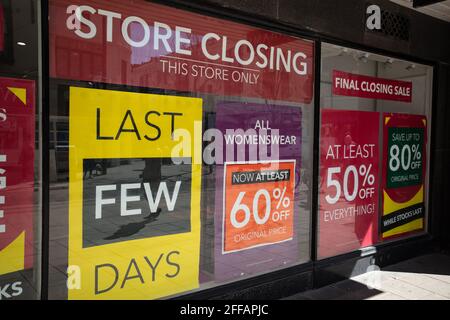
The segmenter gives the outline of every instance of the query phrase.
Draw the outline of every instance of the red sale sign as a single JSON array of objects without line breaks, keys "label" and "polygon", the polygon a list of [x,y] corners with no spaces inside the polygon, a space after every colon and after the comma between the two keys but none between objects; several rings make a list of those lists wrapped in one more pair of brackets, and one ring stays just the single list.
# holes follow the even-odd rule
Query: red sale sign
[{"label": "red sale sign", "polygon": [[363,75],[353,74],[341,71],[333,70],[333,94],[335,95],[359,97],[373,99],[379,99],[406,102],[411,102],[412,96],[412,82],[401,81],[395,80],[372,77]]},{"label": "red sale sign", "polygon": [[33,219],[34,159],[35,135],[34,81],[4,78],[0,78],[0,275],[30,268],[33,264]]},{"label": "red sale sign", "polygon": [[71,0],[51,0],[50,5],[50,75],[55,78],[90,81],[206,93],[229,96],[242,96],[310,103],[313,92],[313,42],[219,19],[213,18],[139,0],[128,6],[117,0],[86,1],[74,4]]},{"label": "red sale sign", "polygon": [[375,112],[349,111],[342,110],[322,110],[321,116],[322,118],[320,143],[321,149],[320,155],[319,234],[318,257],[323,258],[344,253],[374,244],[377,240],[379,183],[378,173],[379,161],[379,114]]}]

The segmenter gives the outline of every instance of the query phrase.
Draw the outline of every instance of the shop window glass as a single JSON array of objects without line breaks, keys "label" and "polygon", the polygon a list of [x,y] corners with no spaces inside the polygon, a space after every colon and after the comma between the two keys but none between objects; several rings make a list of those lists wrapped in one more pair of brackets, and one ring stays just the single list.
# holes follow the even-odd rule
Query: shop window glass
[{"label": "shop window glass", "polygon": [[41,238],[41,180],[40,161],[41,157],[40,106],[37,99],[39,78],[38,61],[38,28],[39,20],[36,1],[16,1],[0,0],[0,300],[27,299],[36,299],[40,298],[41,272],[40,254]]},{"label": "shop window glass", "polygon": [[428,171],[431,122],[432,67],[376,54],[324,43],[322,47],[321,92],[320,166],[319,170],[318,259],[337,255],[375,245],[379,243],[422,234],[427,230]]},{"label": "shop window glass", "polygon": [[49,4],[50,16],[50,97],[52,146],[50,150],[50,239],[49,294],[52,299],[135,299],[167,298],[228,283],[310,261],[310,227],[312,180],[314,46],[311,41],[143,1],[85,1],[81,7],[64,0],[51,0]]}]

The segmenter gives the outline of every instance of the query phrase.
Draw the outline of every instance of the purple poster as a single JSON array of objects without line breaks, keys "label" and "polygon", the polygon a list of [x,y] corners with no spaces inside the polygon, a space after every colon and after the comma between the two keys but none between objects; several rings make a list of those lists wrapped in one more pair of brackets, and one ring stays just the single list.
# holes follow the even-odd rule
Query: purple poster
[{"label": "purple poster", "polygon": [[298,235],[299,223],[299,200],[301,169],[301,108],[292,106],[267,105],[248,103],[224,102],[217,105],[216,122],[216,129],[220,130],[223,136],[223,159],[217,158],[216,177],[214,263],[215,280],[219,282],[263,272],[295,263],[299,257]]}]

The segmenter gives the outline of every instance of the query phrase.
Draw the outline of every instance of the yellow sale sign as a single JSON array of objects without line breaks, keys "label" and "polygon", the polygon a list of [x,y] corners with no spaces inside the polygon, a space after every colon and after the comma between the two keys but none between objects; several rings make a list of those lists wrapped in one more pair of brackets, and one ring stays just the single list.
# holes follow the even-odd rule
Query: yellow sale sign
[{"label": "yellow sale sign", "polygon": [[180,144],[173,132],[180,129],[194,137],[194,125],[202,122],[202,99],[71,87],[70,91],[69,156],[70,171],[69,182],[69,252],[68,291],[69,299],[152,299],[171,295],[198,287],[200,235],[200,204],[201,164],[195,164],[192,157],[202,145],[190,143],[190,150],[181,157],[172,157],[173,151]]}]

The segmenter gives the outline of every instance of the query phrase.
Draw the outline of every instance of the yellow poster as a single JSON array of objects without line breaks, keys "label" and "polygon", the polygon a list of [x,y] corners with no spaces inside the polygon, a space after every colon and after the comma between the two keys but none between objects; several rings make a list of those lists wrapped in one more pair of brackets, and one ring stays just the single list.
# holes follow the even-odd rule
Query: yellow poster
[{"label": "yellow poster", "polygon": [[199,284],[200,215],[201,164],[197,164],[190,158],[196,153],[201,152],[201,144],[188,143],[190,150],[181,154],[182,157],[174,157],[173,152],[180,144],[174,133],[180,130],[194,138],[194,127],[202,122],[202,99],[193,98],[70,87],[69,162],[70,167],[69,242],[68,299],[153,299],[172,295],[197,288]]},{"label": "yellow poster", "polygon": [[383,164],[383,195],[382,202],[383,214],[381,218],[381,235],[383,240],[423,231],[425,224],[426,216],[425,197],[426,165],[427,121],[425,116],[421,115],[388,113],[384,113],[384,130],[383,137],[384,143]]},{"label": "yellow poster", "polygon": [[383,158],[383,214],[381,218],[380,232],[383,240],[424,231],[426,221],[425,194],[427,142],[427,116],[412,114],[384,113],[383,143],[384,147]]}]

